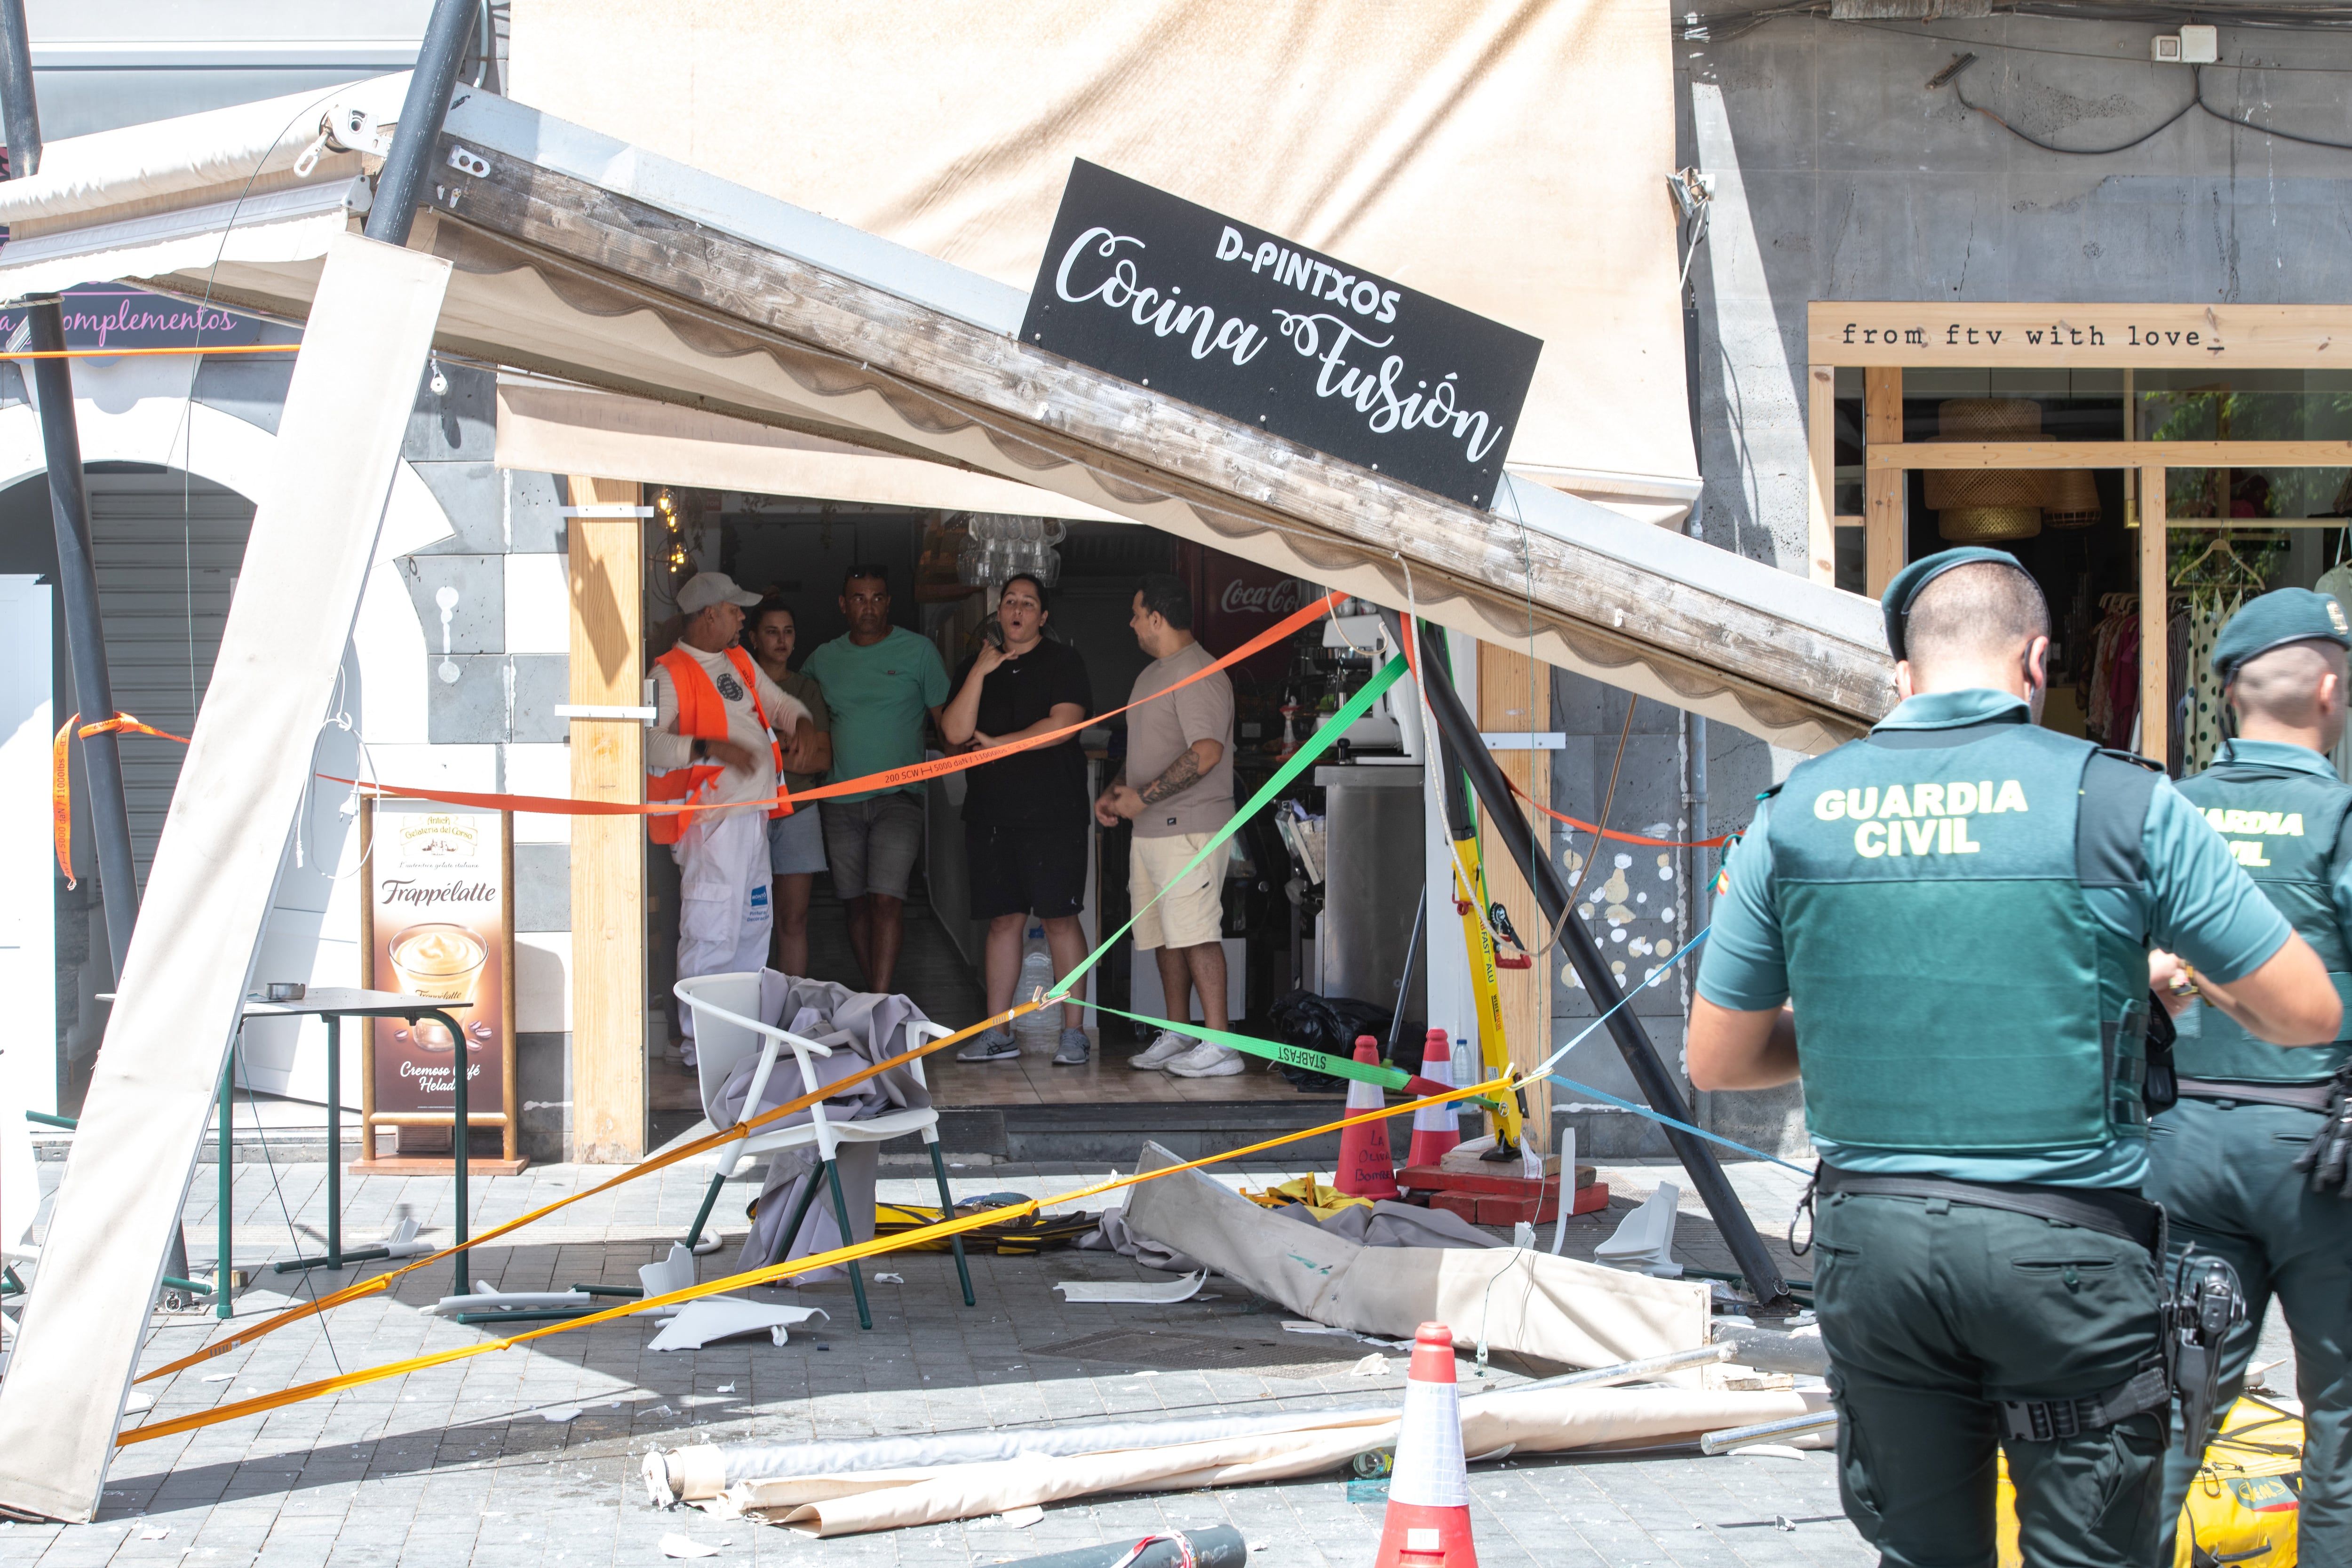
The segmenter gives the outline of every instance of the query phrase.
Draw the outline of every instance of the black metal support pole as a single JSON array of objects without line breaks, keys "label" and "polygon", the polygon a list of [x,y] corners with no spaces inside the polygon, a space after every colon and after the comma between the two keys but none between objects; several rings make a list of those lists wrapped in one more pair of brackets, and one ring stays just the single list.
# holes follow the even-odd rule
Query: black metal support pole
[{"label": "black metal support pole", "polygon": [[[1568,893],[1548,855],[1537,854],[1528,825],[1446,674],[1441,647],[1424,628],[1420,663],[1423,692],[1438,724],[1441,764],[1450,773],[1465,773],[1498,837],[1534,889],[1545,924],[1559,928],[1560,941],[1597,1009],[1611,1011],[1606,1026],[1645,1099],[1660,1113],[1687,1122],[1691,1114],[1633,1010],[1615,1007],[1623,994],[1604,957],[1580,921],[1569,915]],[[1664,1134],[1728,1245],[1738,1267],[1761,1302],[1786,1296],[1785,1282],[1705,1140],[1669,1125]],[[1394,612],[1381,612],[1393,638],[1402,645],[1402,635]]]},{"label": "black metal support pole", "polygon": [[[71,664],[76,703],[85,724],[109,718],[115,712],[104,640],[68,362],[61,358],[30,361],[44,444],[58,566],[58,584]],[[117,736],[110,731],[80,742],[113,973],[121,980],[137,917],[138,897]],[[26,307],[32,350],[54,352],[66,348],[59,300],[50,296],[34,298]]]},{"label": "black metal support pole", "polygon": [[0,0],[0,124],[5,124],[10,178],[21,178],[38,172],[42,144],[23,0]]},{"label": "black metal support pole", "polygon": [[364,231],[366,237],[396,246],[404,245],[413,226],[415,206],[429,184],[430,166],[480,8],[480,0],[436,0],[394,135],[393,145],[381,172]]}]

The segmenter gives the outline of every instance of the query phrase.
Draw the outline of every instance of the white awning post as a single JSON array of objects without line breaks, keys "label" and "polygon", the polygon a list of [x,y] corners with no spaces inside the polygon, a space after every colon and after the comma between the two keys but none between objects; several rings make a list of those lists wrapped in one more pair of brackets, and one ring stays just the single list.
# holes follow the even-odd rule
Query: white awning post
[{"label": "white awning post", "polygon": [[236,599],[151,872],[142,921],[132,942],[6,1380],[0,1382],[0,1508],[47,1519],[85,1522],[95,1516],[124,1399],[141,1352],[167,1237],[175,1227],[246,991],[286,842],[354,620],[451,269],[447,261],[346,235],[332,242],[285,405],[272,477],[257,504]]}]

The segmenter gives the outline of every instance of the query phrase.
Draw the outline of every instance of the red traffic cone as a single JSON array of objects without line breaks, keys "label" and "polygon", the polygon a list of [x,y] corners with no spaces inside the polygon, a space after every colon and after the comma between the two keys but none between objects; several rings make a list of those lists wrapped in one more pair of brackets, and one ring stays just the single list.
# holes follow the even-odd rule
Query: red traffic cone
[{"label": "red traffic cone", "polygon": [[[1333,1185],[1343,1194],[1376,1199],[1392,1199],[1399,1196],[1389,1138],[1389,1122],[1383,1119],[1342,1129],[1340,1151]],[[1381,1109],[1385,1102],[1381,1089],[1375,1084],[1350,1079],[1345,1107],[1349,1117]],[[1368,1035],[1358,1037],[1353,1058],[1359,1063],[1377,1066],[1379,1059],[1377,1042]]]},{"label": "red traffic cone", "polygon": [[1475,1568],[1452,1333],[1444,1324],[1425,1321],[1417,1329],[1382,1532],[1373,1568]]},{"label": "red traffic cone", "polygon": [[[1458,1128],[1458,1101],[1422,1108],[1414,1112],[1406,1165],[1410,1167],[1434,1166],[1460,1142]],[[1452,1071],[1450,1049],[1445,1031],[1440,1027],[1428,1030],[1421,1077],[1449,1089],[1460,1087]]]}]

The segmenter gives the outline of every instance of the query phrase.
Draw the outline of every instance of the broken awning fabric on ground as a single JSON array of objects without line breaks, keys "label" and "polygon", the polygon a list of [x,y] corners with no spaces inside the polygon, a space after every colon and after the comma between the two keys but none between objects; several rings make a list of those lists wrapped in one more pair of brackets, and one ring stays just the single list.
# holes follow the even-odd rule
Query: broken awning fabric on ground
[{"label": "broken awning fabric on ground", "polygon": [[[1097,513],[1128,517],[1430,619],[1801,750],[1817,751],[1861,731],[1887,706],[1891,674],[1873,605],[1515,476],[1492,511],[1458,505],[1018,343],[1021,291],[504,100],[472,93],[454,107],[436,164],[436,205],[420,218],[411,243],[452,263],[439,346],[574,385],[730,418],[1068,498]],[[300,320],[316,285],[316,260],[222,258],[216,267],[192,268],[177,242],[155,252],[153,286]],[[40,226],[51,267],[76,226],[96,228],[124,215],[89,203],[102,182],[86,158],[55,213],[42,174],[0,187],[0,218]],[[194,147],[214,133],[249,146],[255,114],[245,110],[140,127],[156,142]],[[298,147],[343,100],[324,93],[272,108]],[[163,174],[126,158],[123,179],[151,216]],[[217,204],[216,168],[187,151],[190,201]],[[133,278],[141,265],[111,239],[91,249]],[[0,264],[0,294],[19,288]],[[373,82],[344,90],[381,98]]]},{"label": "broken awning fabric on ground", "polygon": [[[971,1447],[953,1438],[886,1440],[868,1454],[847,1443],[781,1447],[756,1445],[705,1446],[647,1455],[644,1468],[650,1490],[825,1538],[984,1516],[1011,1509],[1114,1491],[1163,1491],[1251,1484],[1332,1472],[1358,1455],[1396,1445],[1400,1420],[1393,1407],[1160,1423],[1157,1437],[1129,1422],[1040,1433],[1036,1452],[1019,1452],[1020,1432],[1002,1435],[1017,1457],[956,1461]],[[1568,1389],[1473,1394],[1461,1400],[1462,1447],[1468,1455],[1643,1447],[1692,1440],[1706,1430],[1804,1415],[1828,1407],[1826,1392],[1754,1393],[1657,1388]],[[837,1468],[804,1468],[829,1459]]]}]

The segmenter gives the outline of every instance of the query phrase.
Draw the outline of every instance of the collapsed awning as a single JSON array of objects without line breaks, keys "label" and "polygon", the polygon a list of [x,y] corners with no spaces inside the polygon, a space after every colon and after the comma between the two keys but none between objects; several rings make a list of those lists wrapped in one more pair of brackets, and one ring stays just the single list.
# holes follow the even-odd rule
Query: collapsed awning
[{"label": "collapsed awning", "polygon": [[[454,106],[437,157],[434,203],[410,241],[456,266],[436,338],[442,348],[601,394],[779,433],[777,449],[843,462],[860,452],[960,471],[992,496],[1013,485],[1064,499],[993,509],[1126,517],[1347,590],[1807,752],[1853,735],[1890,705],[1889,665],[1869,603],[1623,516],[1517,476],[1488,511],[1460,505],[1020,343],[1021,293],[969,271],[499,98],[471,94]],[[320,270],[302,234],[284,228],[259,255],[236,238],[255,198],[224,193],[223,168],[237,164],[260,196],[331,184],[341,202],[367,157],[330,142],[306,174],[299,160],[324,123],[345,128],[398,98],[398,79],[156,124],[50,147],[40,175],[0,185],[0,216],[40,250],[0,272],[0,295],[53,287],[82,259],[91,280],[120,278],[299,321]],[[121,226],[131,220],[181,226],[142,246]],[[191,255],[189,224],[219,222],[209,254]],[[623,472],[614,477],[708,482],[709,475]]]}]

